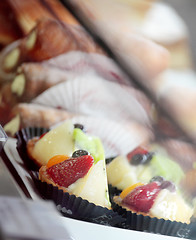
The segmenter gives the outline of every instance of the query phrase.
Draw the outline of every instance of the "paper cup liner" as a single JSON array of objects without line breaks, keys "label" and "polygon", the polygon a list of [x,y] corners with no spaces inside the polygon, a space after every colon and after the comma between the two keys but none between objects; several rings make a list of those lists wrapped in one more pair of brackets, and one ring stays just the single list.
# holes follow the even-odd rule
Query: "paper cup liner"
[{"label": "paper cup liner", "polygon": [[113,197],[115,196],[119,196],[122,191],[123,190],[117,189],[119,188],[112,186],[110,183],[108,186],[109,196],[111,203],[113,201]]},{"label": "paper cup liner", "polygon": [[112,202],[112,209],[124,218],[124,222],[118,226],[121,228],[134,230],[152,233],[170,236],[173,236],[183,238],[189,238],[192,230],[192,223],[190,224],[167,220],[155,218],[150,217],[128,211],[114,202]]},{"label": "paper cup liner", "polygon": [[33,103],[37,104],[46,105],[51,107],[64,109],[73,113],[106,118],[112,120],[124,122],[135,121],[146,126],[151,126],[151,118],[149,109],[151,105],[148,99],[144,95],[144,94],[137,90],[132,87],[128,87],[122,84],[106,80],[100,76],[92,72],[92,71],[85,74],[80,75],[66,81],[58,84],[50,88],[45,91],[32,101]]},{"label": "paper cup liner", "polygon": [[35,184],[37,188],[40,193],[41,197],[48,200],[52,200],[56,205],[58,210],[63,216],[94,223],[96,223],[109,226],[118,226],[125,220],[118,213],[113,211],[113,210],[105,208],[100,206],[96,206],[94,203],[90,203],[90,202],[67,192],[65,192],[57,187],[42,181],[38,180],[38,176],[36,179],[36,173],[34,178]]},{"label": "paper cup liner", "polygon": [[39,168],[39,166],[31,159],[29,157],[27,153],[27,144],[28,140],[32,139],[33,137],[40,136],[45,133],[50,129],[44,128],[30,127],[19,130],[15,135],[16,139],[17,139],[16,148],[18,152],[26,167],[30,170],[38,170]]}]

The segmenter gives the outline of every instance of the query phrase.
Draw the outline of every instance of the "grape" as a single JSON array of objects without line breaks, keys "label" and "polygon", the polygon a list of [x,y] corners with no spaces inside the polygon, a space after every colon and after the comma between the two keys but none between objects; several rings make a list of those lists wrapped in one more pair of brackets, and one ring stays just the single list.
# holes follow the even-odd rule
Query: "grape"
[{"label": "grape", "polygon": [[78,128],[82,130],[84,130],[84,126],[82,124],[76,123],[74,124],[74,128]]},{"label": "grape", "polygon": [[146,164],[150,162],[154,153],[153,153],[149,152],[151,153],[141,154],[136,154],[132,157],[131,162],[132,165]]},{"label": "grape", "polygon": [[142,161],[144,156],[146,156],[141,154],[137,154],[133,156],[131,160],[131,164],[133,165],[137,165],[141,164]]},{"label": "grape", "polygon": [[85,150],[75,150],[77,151],[73,152],[72,157],[74,158],[79,157],[85,155],[89,155],[89,153]]},{"label": "grape", "polygon": [[161,176],[154,176],[150,181],[150,182],[154,182],[155,181],[161,183],[162,183],[166,180]]}]

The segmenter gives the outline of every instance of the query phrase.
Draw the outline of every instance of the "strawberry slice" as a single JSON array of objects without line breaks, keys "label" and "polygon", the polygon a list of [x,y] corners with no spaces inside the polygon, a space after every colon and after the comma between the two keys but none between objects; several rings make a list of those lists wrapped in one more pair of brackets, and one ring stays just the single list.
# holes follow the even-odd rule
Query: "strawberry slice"
[{"label": "strawberry slice", "polygon": [[151,182],[151,183],[137,187],[126,196],[122,201],[122,203],[132,210],[136,211],[137,212],[145,212],[145,213],[149,212],[149,211],[153,204],[157,196],[161,189],[160,188],[160,184],[156,182]]},{"label": "strawberry slice", "polygon": [[93,157],[90,155],[86,155],[75,158],[71,158],[64,161],[55,165],[54,165],[47,169],[47,173],[49,174],[51,178],[54,182],[55,183],[60,186],[67,187],[76,181],[80,178],[84,177],[88,172],[92,165],[93,165],[94,161]]}]

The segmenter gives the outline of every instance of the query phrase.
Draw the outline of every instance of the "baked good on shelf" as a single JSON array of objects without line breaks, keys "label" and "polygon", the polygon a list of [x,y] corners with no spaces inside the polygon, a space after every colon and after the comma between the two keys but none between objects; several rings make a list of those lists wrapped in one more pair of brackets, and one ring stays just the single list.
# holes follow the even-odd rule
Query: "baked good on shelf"
[{"label": "baked good on shelf", "polygon": [[0,47],[3,47],[12,42],[15,41],[23,36],[21,30],[15,21],[15,20],[12,14],[10,14],[11,9],[10,8],[7,2],[8,1],[1,1],[0,4]]},{"label": "baked good on shelf", "polygon": [[[134,74],[139,78],[145,79],[149,79],[155,76],[165,69],[166,69],[169,63],[170,57],[169,52],[163,47],[149,39],[143,35],[138,31],[134,25],[135,22],[133,21],[132,16],[137,19],[137,15],[139,15],[135,8],[131,6],[130,2],[130,10],[126,4],[121,4],[119,9],[119,2],[115,1],[92,1],[90,0],[81,2],[76,0],[72,3],[86,21],[93,31],[95,31],[98,36],[105,41],[108,46],[109,46],[120,63]],[[121,18],[121,21],[117,20]],[[133,14],[130,12],[133,11]],[[142,4],[140,0],[141,6]]]},{"label": "baked good on shelf", "polygon": [[14,17],[16,22],[17,22],[24,34],[28,34],[35,26],[40,19],[44,17],[47,18],[57,19],[66,23],[75,25],[78,24],[77,20],[73,17],[69,11],[59,2],[61,1],[51,0],[42,1],[36,0],[27,0],[29,1],[21,0],[6,0],[11,10],[12,14]]},{"label": "baked good on shelf", "polygon": [[[29,102],[40,94],[47,89],[59,83],[67,80],[70,76],[64,71],[58,70],[57,68],[53,68],[42,64],[36,63],[23,63],[19,68],[15,77],[11,81],[3,83],[0,89],[0,95],[1,99],[0,106],[0,115],[1,115],[0,119],[2,125],[6,124],[10,119],[11,112],[13,107],[20,103],[27,103]],[[3,114],[5,112],[8,114]]]},{"label": "baked good on shelf", "polygon": [[[39,171],[39,176],[41,180],[58,187],[63,190],[87,200],[103,207],[110,208],[106,170],[105,165],[105,153],[100,139],[94,136],[90,136],[83,132],[83,126],[80,124],[74,124],[70,121],[66,121],[38,138],[34,138],[28,141],[27,146],[27,151],[30,157],[34,159],[41,167]],[[60,160],[63,161],[66,154],[66,160],[58,164],[55,160],[59,160],[59,155],[61,155]],[[51,160],[53,165],[51,167]]]},{"label": "baked good on shelf", "polygon": [[19,40],[13,42],[9,44],[1,50],[0,55],[0,65],[1,63],[0,72],[0,84],[4,83],[4,82],[12,80],[15,76],[15,72],[17,68],[20,63],[20,59],[19,61],[20,56],[19,47],[21,43],[21,42],[20,38]]},{"label": "baked good on shelf", "polygon": [[158,2],[153,3],[147,12],[142,21],[137,25],[136,23],[136,30],[142,34],[146,37],[163,46],[170,52],[171,57],[169,63],[169,67],[171,68],[184,69],[189,68],[193,66],[191,51],[189,40],[189,32],[187,27],[184,21],[178,13],[169,4],[162,2],[156,1]]},{"label": "baked good on shelf", "polygon": [[165,110],[170,116],[187,135],[195,141],[196,137],[196,117],[194,109],[195,109],[196,97],[195,99],[196,87],[196,75],[194,70],[190,69],[184,69],[180,70],[172,69],[167,69],[158,76],[151,80],[151,88],[153,93],[156,97],[157,100]]},{"label": "baked good on shelf", "polygon": [[[110,204],[108,192],[106,171],[105,170],[105,160],[102,158],[95,162],[93,157],[83,150],[81,150],[73,153],[72,157],[62,161],[64,159],[68,157],[66,156],[58,155],[49,160],[47,165],[40,168],[39,173],[39,177],[42,182],[46,182],[55,186],[64,191],[82,198],[87,200],[90,202],[103,207],[110,208]],[[58,163],[59,159],[63,162]],[[51,167],[51,159],[53,163]]]},{"label": "baked good on shelf", "polygon": [[38,62],[54,57],[66,52],[73,50],[80,50],[86,52],[96,52],[102,54],[104,54],[103,50],[97,45],[86,31],[80,26],[76,26],[57,21],[57,20],[46,18],[40,20],[37,24],[25,37],[21,39],[16,43],[12,43],[10,47],[9,45],[0,53],[1,68],[1,72],[0,77],[1,81],[5,81],[14,75],[17,68],[21,63],[29,61]]},{"label": "baked good on shelf", "polygon": [[185,223],[189,224],[191,218],[193,214],[193,208],[190,204],[186,202],[177,190],[175,186],[172,182],[166,180],[160,176],[156,176],[158,177],[153,178],[150,182],[144,185],[140,183],[133,185],[124,190],[119,196],[114,196],[114,202],[126,209],[126,211],[130,211],[138,215],[140,214],[145,216],[149,216],[152,218],[156,217],[157,219],[161,219]]},{"label": "baked good on shelf", "polygon": [[16,132],[23,128],[30,127],[30,126],[48,128],[64,120],[71,118],[76,115],[76,114],[62,110],[36,104],[26,103],[22,103],[18,104],[11,110],[9,118],[11,120],[4,125],[4,128],[6,132],[9,136],[14,136]]},{"label": "baked good on shelf", "polygon": [[126,155],[122,155],[118,156],[106,165],[108,179],[108,183],[120,190],[124,190],[126,188],[130,185],[140,182],[147,183],[153,177],[158,175],[162,176],[166,179],[174,182],[179,185],[180,182],[184,176],[184,172],[180,165],[169,157],[160,146],[156,146],[150,145],[152,146],[144,147],[140,146],[127,153]]},{"label": "baked good on shelf", "polygon": [[[156,76],[168,67],[170,56],[169,52],[162,46],[148,39],[140,34],[132,32],[127,32],[123,34],[123,39],[117,30],[111,31],[107,26],[102,29],[98,31],[108,45],[112,50],[118,61],[122,63],[126,70],[135,75],[143,86],[148,87],[148,80]],[[106,34],[108,32],[111,34]]]},{"label": "baked good on shelf", "polygon": [[54,156],[59,154],[64,155],[71,156],[74,151],[78,149],[83,149],[89,152],[93,156],[95,163],[100,159],[105,159],[102,144],[99,138],[93,136],[89,136],[76,126],[70,121],[65,121],[51,130],[43,136],[34,138],[28,141],[27,145],[27,149],[29,156],[41,166],[47,164],[48,160]]}]

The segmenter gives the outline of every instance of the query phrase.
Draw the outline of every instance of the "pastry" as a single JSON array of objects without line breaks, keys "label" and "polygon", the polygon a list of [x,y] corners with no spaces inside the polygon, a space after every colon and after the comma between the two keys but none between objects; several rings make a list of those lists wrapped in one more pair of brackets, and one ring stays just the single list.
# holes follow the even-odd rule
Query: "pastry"
[{"label": "pastry", "polygon": [[12,80],[15,76],[15,72],[17,68],[21,61],[20,60],[20,54],[19,47],[21,43],[21,40],[18,40],[11,43],[1,50],[0,55],[0,83],[1,85],[4,81],[5,82]]},{"label": "pastry", "polygon": [[[27,146],[27,151],[30,157],[32,157],[38,164],[42,166],[39,171],[40,180],[51,184],[82,198],[94,203],[94,204],[109,208],[110,204],[109,200],[107,178],[105,164],[105,153],[101,142],[99,138],[94,136],[89,136],[83,132],[83,126],[79,124],[74,124],[70,121],[66,121],[38,138],[34,138],[28,141]],[[59,164],[59,155],[61,155],[60,160],[67,159]],[[51,160],[53,165],[51,167]]]},{"label": "pastry", "polygon": [[64,111],[66,110],[57,109],[45,106],[35,104],[22,103],[18,104],[12,109],[10,114],[8,118],[10,119],[4,126],[4,128],[7,134],[13,137],[15,133],[22,128],[30,127],[31,126],[48,128],[64,120],[71,118],[77,115],[70,112]]},{"label": "pastry", "polygon": [[13,79],[16,70],[19,65],[24,62],[29,61],[39,62],[56,56],[69,51],[74,50],[80,50],[86,52],[96,52],[104,54],[103,50],[99,47],[82,27],[63,23],[56,20],[50,19],[41,19],[37,24],[27,35],[27,36],[17,42],[12,43],[11,46],[7,46],[0,54],[0,60],[2,64],[0,70],[0,75],[1,81]]},{"label": "pastry", "polygon": [[78,149],[82,149],[87,151],[93,156],[95,163],[100,159],[105,159],[102,144],[99,138],[93,136],[89,136],[76,126],[70,121],[66,121],[52,129],[46,134],[38,138],[34,138],[28,141],[27,146],[27,150],[30,157],[40,165],[46,165],[49,159],[56,155],[64,155],[71,156],[74,151]]},{"label": "pastry", "polygon": [[[84,155],[89,153],[81,149],[78,155],[78,151],[74,152],[71,158],[65,159],[68,157],[63,155],[58,155],[49,160],[47,165],[40,168],[39,173],[39,177],[41,181],[46,182],[61,189],[65,192],[68,192],[88,201],[95,204],[103,207],[110,208],[110,204],[109,200],[107,184],[107,179],[104,165],[105,159],[100,159],[96,163],[91,155]],[[64,156],[65,160],[59,163],[57,162]],[[54,165],[51,165],[51,161],[53,162]]]},{"label": "pastry", "polygon": [[146,183],[153,177],[159,175],[170,181],[172,181],[179,185],[180,182],[184,176],[184,171],[178,163],[174,161],[164,152],[162,148],[156,146],[150,145],[152,146],[147,148],[140,146],[127,153],[127,155],[122,155],[118,156],[106,165],[108,179],[108,183],[120,190],[124,190],[126,188],[130,185],[140,182]]},{"label": "pastry", "polygon": [[181,70],[167,69],[154,79],[152,79],[151,84],[153,94],[155,95],[158,102],[167,112],[170,116],[186,134],[190,139],[191,137],[194,142],[196,138],[196,127],[195,122],[196,117],[194,109],[195,109],[195,104],[196,100],[195,96],[196,90],[196,76],[195,71],[191,70],[192,69]]},{"label": "pastry", "polygon": [[11,42],[15,41],[23,36],[21,30],[15,21],[15,20],[12,14],[10,14],[11,9],[10,8],[7,2],[8,1],[1,1],[0,4],[0,43],[1,47],[5,47],[6,45],[11,43]]},{"label": "pastry", "polygon": [[59,83],[68,80],[69,76],[66,72],[40,64],[36,63],[25,63],[20,66],[19,71],[16,75],[13,80],[10,81],[3,84],[0,89],[0,96],[1,100],[0,105],[0,113],[6,112],[8,114],[0,114],[1,123],[2,125],[7,124],[10,119],[11,112],[13,107],[20,103],[27,103],[29,102],[40,94],[47,89]]},{"label": "pastry", "polygon": [[15,22],[17,22],[20,27],[20,28],[24,34],[28,34],[35,26],[40,19],[43,18],[48,18],[57,19],[66,23],[75,25],[79,23],[77,21],[70,13],[60,2],[61,1],[51,0],[42,1],[36,0],[27,0],[29,1],[21,0],[6,0],[10,8],[12,13],[15,18]]},{"label": "pastry", "polygon": [[[74,0],[73,3],[74,6],[83,17],[83,18],[87,20],[92,31],[96,33],[110,48],[115,56],[122,65],[128,71],[133,75],[142,80],[142,84],[144,84],[147,88],[148,86],[147,80],[157,75],[162,71],[167,68],[170,60],[170,56],[168,51],[163,47],[157,44],[138,32],[134,24],[132,17],[136,19],[138,15],[140,19],[142,14],[138,13],[134,5],[137,5],[137,3],[129,7],[125,4],[120,4],[116,1],[93,1],[91,0],[83,1],[82,4],[78,0]],[[142,1],[140,1],[140,2],[142,6]],[[104,3],[104,9],[102,8]],[[121,18],[121,21],[117,20]],[[113,6],[111,9],[111,5]]]},{"label": "pastry", "polygon": [[144,185],[140,183],[133,185],[124,190],[120,195],[114,197],[114,202],[121,206],[127,210],[138,215],[140,214],[146,216],[150,216],[151,218],[155,217],[161,219],[179,222],[190,224],[190,220],[193,214],[193,207],[185,201],[181,195],[178,192],[175,186],[172,182],[166,180],[162,177],[159,176],[154,178],[148,183]]},{"label": "pastry", "polygon": [[162,2],[154,2],[148,10],[142,21],[138,25],[136,24],[137,31],[146,37],[163,46],[170,52],[171,57],[169,63],[170,68],[182,69],[191,68],[193,65],[193,63],[189,41],[189,32],[187,27],[184,21],[176,11],[169,4]]}]

